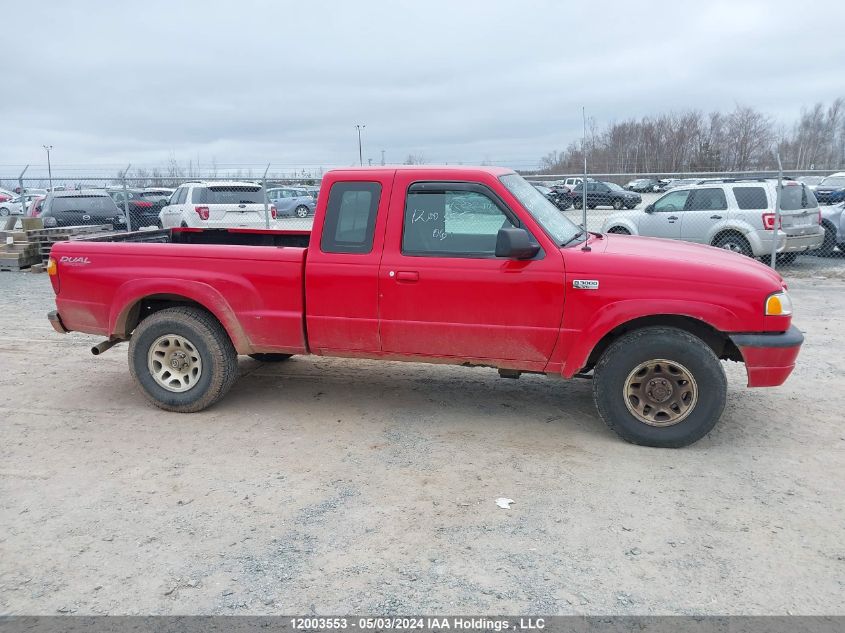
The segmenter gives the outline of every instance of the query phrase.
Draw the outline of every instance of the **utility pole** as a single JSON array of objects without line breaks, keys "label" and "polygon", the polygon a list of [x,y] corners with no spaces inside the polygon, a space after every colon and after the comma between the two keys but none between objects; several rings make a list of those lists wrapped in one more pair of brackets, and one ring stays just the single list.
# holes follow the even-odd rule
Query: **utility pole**
[{"label": "utility pole", "polygon": [[381,165],[384,166],[385,164],[385,151],[383,148],[381,151]]},{"label": "utility pole", "polygon": [[361,131],[367,125],[357,124],[356,125],[358,136],[359,160],[360,166],[363,166],[362,150]]},{"label": "utility pole", "polygon": [[372,167],[372,158],[368,158],[368,166]]},{"label": "utility pole", "polygon": [[51,165],[50,152],[54,146],[51,145],[43,145],[43,148],[47,151],[48,169],[49,186],[49,190],[52,194],[53,188],[52,182]]}]

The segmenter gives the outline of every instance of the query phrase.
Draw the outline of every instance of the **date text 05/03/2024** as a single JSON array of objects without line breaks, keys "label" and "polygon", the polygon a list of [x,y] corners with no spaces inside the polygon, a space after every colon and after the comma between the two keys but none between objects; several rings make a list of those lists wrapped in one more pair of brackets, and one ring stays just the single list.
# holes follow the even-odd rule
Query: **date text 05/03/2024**
[{"label": "date text 05/03/2024", "polygon": [[290,619],[291,628],[302,630],[332,630],[358,629],[363,630],[457,630],[470,631],[541,630],[545,628],[545,619],[526,617],[513,620],[478,617],[366,617],[362,618],[328,617],[299,617]]}]

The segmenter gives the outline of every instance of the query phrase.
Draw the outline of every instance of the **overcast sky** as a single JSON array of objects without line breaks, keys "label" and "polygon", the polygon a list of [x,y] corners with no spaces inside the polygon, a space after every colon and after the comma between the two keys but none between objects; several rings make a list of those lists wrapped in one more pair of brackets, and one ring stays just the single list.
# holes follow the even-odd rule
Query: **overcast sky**
[{"label": "overcast sky", "polygon": [[765,2],[515,2],[511,1],[315,2],[101,1],[103,2],[5,2],[0,49],[0,176],[15,175],[22,164],[47,165],[42,144],[52,144],[55,169],[164,164],[170,155],[207,166],[214,157],[220,166],[273,163],[273,170],[357,163],[356,123],[363,123],[364,160],[402,162],[410,153],[423,155],[427,162],[491,162],[521,168],[535,166],[542,155],[580,137],[582,104],[598,124],[676,109],[730,110],[736,102],[754,106],[787,123],[796,119],[802,107],[845,94],[845,1]]}]

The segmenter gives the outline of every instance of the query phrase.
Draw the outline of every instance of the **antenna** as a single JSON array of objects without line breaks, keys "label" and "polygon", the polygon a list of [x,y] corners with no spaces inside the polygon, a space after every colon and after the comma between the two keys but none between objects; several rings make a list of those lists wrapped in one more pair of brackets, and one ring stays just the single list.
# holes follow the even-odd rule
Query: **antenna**
[{"label": "antenna", "polygon": [[584,163],[582,186],[582,227],[586,234],[582,250],[585,251],[590,251],[591,249],[587,243],[589,235],[587,232],[587,154],[586,131],[586,124],[585,107],[582,105],[582,118],[583,128],[582,147]]}]

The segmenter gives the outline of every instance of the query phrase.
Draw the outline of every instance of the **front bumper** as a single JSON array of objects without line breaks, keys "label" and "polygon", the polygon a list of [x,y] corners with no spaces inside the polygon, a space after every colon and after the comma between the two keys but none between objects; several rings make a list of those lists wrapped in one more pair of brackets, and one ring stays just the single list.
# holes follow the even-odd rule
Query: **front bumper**
[{"label": "front bumper", "polygon": [[748,387],[765,387],[782,385],[791,373],[795,366],[795,362],[804,339],[802,332],[793,325],[788,331],[781,333],[763,333],[729,334],[730,338],[740,351],[746,366],[748,378]]},{"label": "front bumper", "polygon": [[70,332],[63,323],[59,314],[58,311],[52,311],[48,313],[47,317],[54,330],[60,333],[66,333]]}]

